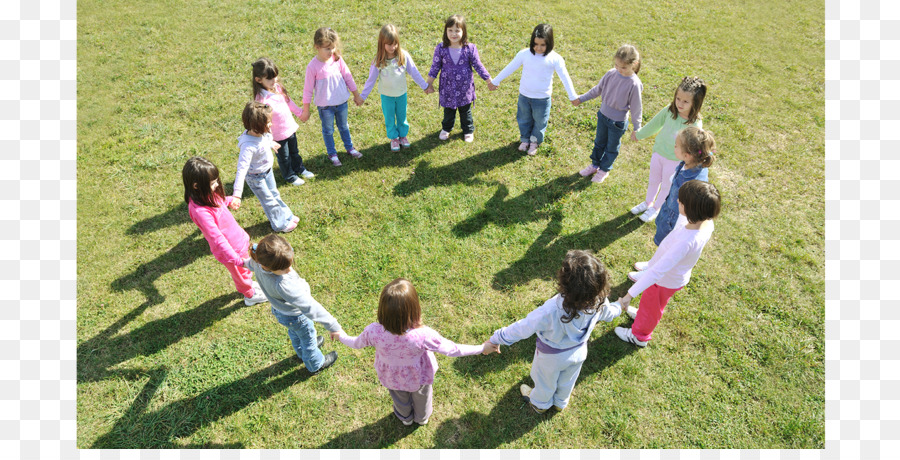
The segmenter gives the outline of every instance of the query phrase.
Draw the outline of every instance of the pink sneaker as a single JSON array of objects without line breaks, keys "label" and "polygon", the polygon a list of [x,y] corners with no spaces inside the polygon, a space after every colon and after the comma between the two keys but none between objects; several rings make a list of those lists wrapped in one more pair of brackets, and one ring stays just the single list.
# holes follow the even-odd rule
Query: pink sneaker
[{"label": "pink sneaker", "polygon": [[468,134],[464,134],[464,141],[470,143],[474,141],[474,134],[470,133]]},{"label": "pink sneaker", "polygon": [[295,216],[292,217],[291,221],[295,223],[295,224],[299,222],[299,217],[295,215]]},{"label": "pink sneaker", "polygon": [[591,180],[592,182],[597,183],[601,183],[608,177],[609,173],[608,171],[598,170],[593,176]]},{"label": "pink sneaker", "polygon": [[293,231],[297,226],[298,224],[292,220],[288,225],[283,232],[286,233]]},{"label": "pink sneaker", "polygon": [[579,172],[580,176],[586,177],[590,176],[594,174],[598,171],[598,168],[592,164],[590,164]]},{"label": "pink sneaker", "polygon": [[407,148],[411,146],[411,144],[407,138],[408,137],[400,137],[399,140],[400,147]]},{"label": "pink sneaker", "polygon": [[529,146],[527,152],[528,155],[535,155],[538,149],[539,144],[533,142],[529,144]]},{"label": "pink sneaker", "polygon": [[333,165],[337,167],[342,166],[342,164],[337,155],[335,154],[333,155],[328,155],[329,158],[333,164]]},{"label": "pink sneaker", "polygon": [[352,157],[353,157],[358,159],[362,157],[362,154],[354,148],[352,148],[347,151]]},{"label": "pink sneaker", "polygon": [[390,150],[394,152],[399,151],[400,149],[400,143],[399,139],[391,139],[390,144]]},{"label": "pink sneaker", "polygon": [[449,137],[449,132],[442,130],[441,131],[439,134],[439,139],[442,140],[447,140]]},{"label": "pink sneaker", "polygon": [[526,152],[529,146],[529,142],[523,142],[519,144],[518,151],[525,152]]}]

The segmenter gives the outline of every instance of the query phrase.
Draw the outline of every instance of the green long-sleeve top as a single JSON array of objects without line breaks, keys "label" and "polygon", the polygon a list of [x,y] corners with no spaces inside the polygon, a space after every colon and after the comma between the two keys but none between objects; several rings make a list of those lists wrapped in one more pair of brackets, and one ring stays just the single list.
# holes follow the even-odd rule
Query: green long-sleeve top
[{"label": "green long-sleeve top", "polygon": [[656,135],[653,152],[658,153],[669,160],[678,161],[674,153],[675,139],[678,132],[683,129],[690,126],[695,126],[702,129],[702,120],[698,119],[695,123],[689,124],[687,120],[679,116],[674,120],[667,106],[658,113],[645,125],[635,133],[636,137],[640,140]]}]

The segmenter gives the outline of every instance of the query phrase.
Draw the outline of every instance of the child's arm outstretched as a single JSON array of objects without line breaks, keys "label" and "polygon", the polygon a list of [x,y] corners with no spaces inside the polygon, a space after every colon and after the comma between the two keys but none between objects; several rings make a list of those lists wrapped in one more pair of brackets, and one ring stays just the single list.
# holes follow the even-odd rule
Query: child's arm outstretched
[{"label": "child's arm outstretched", "polygon": [[246,176],[249,170],[252,159],[255,153],[252,147],[246,146],[248,147],[241,147],[238,160],[235,180],[233,186],[232,200],[227,206],[232,209],[239,209],[241,205],[241,197]]},{"label": "child's arm outstretched", "polygon": [[369,70],[369,75],[364,85],[363,89],[361,93],[361,97],[362,103],[357,103],[358,106],[363,104],[370,93],[373,89],[376,82],[378,78],[379,72],[373,60]]},{"label": "child's arm outstretched", "polygon": [[542,330],[549,329],[551,325],[550,320],[550,316],[547,311],[555,307],[552,302],[548,302],[529,313],[526,317],[508,326],[496,330],[488,341],[496,346],[499,353],[499,345],[510,345],[516,342],[534,335],[537,331]]},{"label": "child's arm outstretched", "polygon": [[309,284],[304,279],[294,278],[294,280],[283,281],[274,287],[277,293],[284,299],[286,303],[299,309],[302,314],[309,319],[322,325],[326,329],[332,333],[343,330],[337,320],[317,301],[311,295]]},{"label": "child's arm outstretched", "polygon": [[484,345],[473,345],[457,344],[441,336],[438,332],[428,328],[427,330],[429,333],[423,342],[423,345],[426,350],[443,354],[447,356],[454,357],[470,356],[481,353],[486,355]]},{"label": "child's arm outstretched", "polygon": [[432,65],[428,74],[427,83],[427,87],[425,92],[429,94],[434,92],[433,82],[438,75],[442,69],[441,48],[441,44],[438,44],[435,49],[432,62]]},{"label": "child's arm outstretched", "polygon": [[360,94],[359,90],[354,80],[349,68],[343,58],[339,58],[339,69],[345,83],[350,91],[354,96],[354,102],[357,106],[361,105],[364,101]]},{"label": "child's arm outstretched", "polygon": [[658,134],[663,127],[667,117],[671,116],[668,106],[667,106],[658,113],[645,125],[639,129],[631,132],[631,140],[636,142],[655,135]]},{"label": "child's arm outstretched", "polygon": [[677,265],[685,256],[689,250],[689,246],[684,244],[672,247],[656,261],[651,260],[652,264],[646,269],[638,281],[630,288],[626,294],[617,300],[623,309],[629,306],[631,300],[649,287],[654,284],[665,274]]},{"label": "child's arm outstretched", "polygon": [[574,103],[578,96],[574,88],[574,86],[566,67],[564,60],[560,55],[555,67],[556,72],[563,84],[565,90],[570,100]]},{"label": "child's arm outstretched", "polygon": [[485,81],[486,81],[489,87],[494,86],[496,89],[496,85],[493,85],[491,76],[481,61],[479,53],[475,44],[471,44],[472,54],[472,58],[471,63],[472,67],[479,76]]},{"label": "child's arm outstretched", "polygon": [[405,57],[406,61],[406,71],[417,85],[423,90],[427,90],[429,83],[425,81],[423,77],[416,66],[410,54],[404,50]]},{"label": "child's arm outstretched", "polygon": [[331,332],[332,341],[336,339],[346,346],[356,349],[360,349],[369,346],[374,346],[370,339],[370,334],[369,327],[366,327],[362,333],[358,336],[354,337],[349,336],[342,330]]},{"label": "child's arm outstretched", "polygon": [[222,263],[227,263],[239,266],[244,266],[244,261],[219,228],[217,223],[211,212],[203,209],[203,207],[198,207],[196,212],[191,213],[191,217],[200,229],[205,238],[209,241],[211,249],[216,260]]},{"label": "child's arm outstretched", "polygon": [[493,84],[496,89],[503,80],[514,72],[520,67],[521,67],[524,61],[525,55],[524,53],[530,53],[528,49],[524,49],[516,54],[510,63],[496,76],[492,79],[490,83]]}]

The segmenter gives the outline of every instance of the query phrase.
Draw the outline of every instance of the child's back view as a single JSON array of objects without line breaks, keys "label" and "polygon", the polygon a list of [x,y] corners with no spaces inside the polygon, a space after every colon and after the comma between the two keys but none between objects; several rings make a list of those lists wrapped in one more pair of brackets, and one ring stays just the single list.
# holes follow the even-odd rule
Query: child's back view
[{"label": "child's back view", "polygon": [[587,355],[587,342],[597,321],[611,321],[621,313],[621,308],[615,304],[610,304],[606,298],[610,289],[608,273],[600,260],[588,251],[571,250],[567,254],[557,275],[558,294],[530,313],[525,318],[494,332],[489,341],[494,347],[486,344],[485,351],[499,351],[499,345],[509,345],[534,335],[538,336],[531,372],[535,388],[522,384],[520,391],[536,412],[542,413],[554,406],[561,411],[568,405],[568,401]]}]

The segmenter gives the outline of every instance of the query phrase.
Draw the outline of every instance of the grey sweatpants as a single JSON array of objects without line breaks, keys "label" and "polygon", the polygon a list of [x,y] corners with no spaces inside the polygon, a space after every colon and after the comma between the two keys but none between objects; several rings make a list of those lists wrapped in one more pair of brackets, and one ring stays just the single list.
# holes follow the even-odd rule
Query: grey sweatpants
[{"label": "grey sweatpants", "polygon": [[393,407],[395,415],[402,421],[406,422],[411,421],[421,424],[428,420],[432,412],[432,385],[428,384],[420,387],[417,391],[412,392],[388,389],[393,401]]}]

